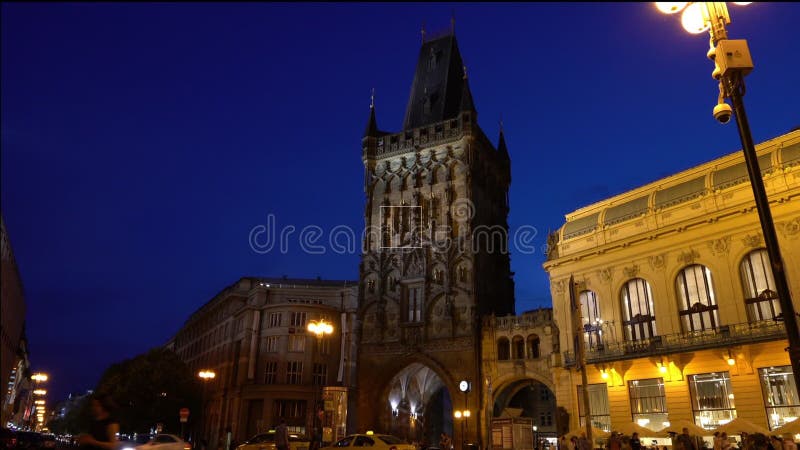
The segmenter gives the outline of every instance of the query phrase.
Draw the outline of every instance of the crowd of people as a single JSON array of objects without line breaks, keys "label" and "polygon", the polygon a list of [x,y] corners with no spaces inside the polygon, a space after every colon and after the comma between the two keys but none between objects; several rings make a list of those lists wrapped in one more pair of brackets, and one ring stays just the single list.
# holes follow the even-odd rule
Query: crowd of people
[{"label": "crowd of people", "polygon": [[[791,434],[787,433],[782,436],[769,436],[759,433],[752,434],[742,433],[738,441],[724,433],[714,432],[713,448],[709,448],[708,444],[699,436],[694,436],[690,434],[687,428],[683,428],[680,434],[670,433],[672,444],[671,450],[799,450]],[[637,432],[629,436],[613,431],[606,441],[603,449],[608,450],[668,450],[665,445],[661,449],[656,444],[647,445],[642,443]],[[587,438],[585,433],[581,433],[580,437],[572,436],[568,441],[566,436],[562,436],[559,450],[595,450],[596,446]]]}]

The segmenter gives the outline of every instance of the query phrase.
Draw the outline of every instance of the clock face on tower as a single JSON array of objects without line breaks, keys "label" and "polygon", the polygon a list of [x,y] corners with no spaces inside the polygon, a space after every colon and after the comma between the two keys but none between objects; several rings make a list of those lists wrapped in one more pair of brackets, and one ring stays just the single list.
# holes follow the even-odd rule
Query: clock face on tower
[{"label": "clock face on tower", "polygon": [[464,380],[461,380],[459,384],[459,390],[462,392],[467,392],[469,389],[469,385],[468,381]]}]

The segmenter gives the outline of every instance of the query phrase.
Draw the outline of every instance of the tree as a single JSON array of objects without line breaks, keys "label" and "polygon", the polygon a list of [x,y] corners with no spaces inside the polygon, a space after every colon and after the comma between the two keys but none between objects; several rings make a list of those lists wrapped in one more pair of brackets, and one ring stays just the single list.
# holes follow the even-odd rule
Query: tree
[{"label": "tree", "polygon": [[63,418],[56,418],[49,421],[46,427],[54,433],[60,435],[74,435],[88,431],[92,420],[88,397],[84,396],[79,401],[69,408],[66,414]]},{"label": "tree", "polygon": [[185,407],[198,414],[200,409],[201,387],[187,365],[172,351],[160,348],[156,348],[146,353],[112,365],[106,370],[96,388],[96,392],[110,395],[118,407],[115,415],[119,420],[121,433],[147,433],[158,423],[164,424],[164,431],[176,433],[180,432],[179,410]]}]

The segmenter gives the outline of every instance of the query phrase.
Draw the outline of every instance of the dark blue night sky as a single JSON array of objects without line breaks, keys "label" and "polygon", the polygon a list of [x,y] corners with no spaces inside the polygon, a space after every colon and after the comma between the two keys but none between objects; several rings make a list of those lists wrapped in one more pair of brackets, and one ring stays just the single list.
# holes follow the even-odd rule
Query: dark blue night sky
[{"label": "dark blue night sky", "polygon": [[[23,280],[28,308],[27,332],[34,369],[50,372],[52,399],[92,387],[107,365],[164,343],[194,310],[241,276],[276,276],[357,279],[358,254],[306,254],[294,238],[285,252],[254,253],[248,242],[249,231],[274,214],[277,227],[318,225],[326,234],[339,224],[359,230],[363,223],[363,171],[360,141],[368,116],[371,87],[375,89],[379,128],[400,131],[419,48],[421,22],[432,32],[448,29],[455,9],[457,35],[483,130],[496,140],[501,114],[512,161],[510,227],[535,226],[535,245],[541,250],[548,231],[560,227],[567,212],[740,149],[735,125],[720,126],[710,115],[718,93],[706,55],[709,36],[684,33],[678,16],[662,16],[651,4],[320,4],[200,3],[196,4],[4,3],[2,7],[2,210]],[[731,7],[730,38],[748,38],[756,68],[748,78],[747,108],[756,143],[780,135],[800,124],[798,4],[758,4]],[[522,254],[511,249],[518,312],[551,304],[543,253]]]}]

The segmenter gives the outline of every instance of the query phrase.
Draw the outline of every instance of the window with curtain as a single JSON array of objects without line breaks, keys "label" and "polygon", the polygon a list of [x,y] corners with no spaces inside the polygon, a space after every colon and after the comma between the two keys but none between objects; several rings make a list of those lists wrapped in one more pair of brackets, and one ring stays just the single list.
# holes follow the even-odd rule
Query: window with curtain
[{"label": "window with curtain", "polygon": [[632,380],[628,382],[630,402],[633,422],[650,429],[654,431],[659,431],[667,426],[668,421],[663,378],[653,378],[651,379]]},{"label": "window with curtain", "polygon": [[[607,385],[606,383],[601,383],[597,384],[589,384],[587,390],[589,397],[589,403],[591,407],[591,425],[608,432],[611,431],[611,424]],[[578,384],[577,388],[580,423],[582,427],[585,426],[585,408],[583,394],[583,386]]]},{"label": "window with curtain", "polygon": [[777,293],[768,255],[765,249],[760,249],[751,252],[744,258],[740,266],[747,313],[749,322],[756,321],[771,320],[781,314],[780,302]]},{"label": "window with curtain", "polygon": [[648,282],[641,278],[635,278],[627,282],[623,287],[621,293],[621,300],[624,319],[625,337],[628,340],[639,340],[651,338],[657,334],[656,327],[651,288]]},{"label": "window with curtain", "polygon": [[579,295],[582,323],[584,330],[584,335],[585,345],[587,349],[597,349],[602,348],[602,341],[601,324],[600,309],[596,294],[590,290],[584,290]]},{"label": "window with curtain", "polygon": [[716,428],[732,420],[737,417],[733,392],[731,387],[729,371],[692,375],[688,377],[694,419],[696,424],[708,430]]},{"label": "window with curtain", "polygon": [[689,332],[715,329],[719,325],[718,310],[712,283],[711,273],[709,269],[702,265],[696,264],[684,268],[677,277],[676,284],[681,309],[679,313],[683,325],[684,331]]},{"label": "window with curtain", "polygon": [[787,423],[800,416],[800,401],[791,366],[780,366],[778,367],[769,367],[759,369],[759,376],[761,381],[764,403],[766,407],[767,419],[771,431]]}]

